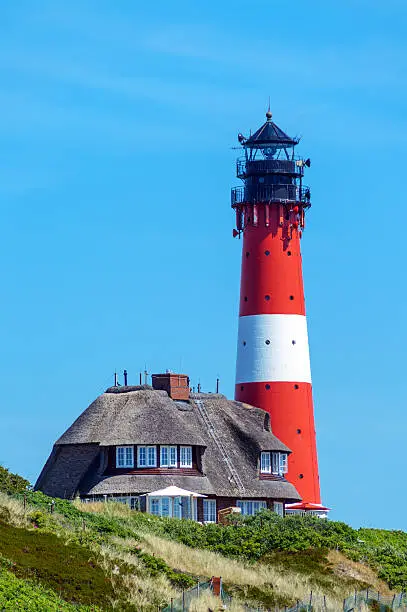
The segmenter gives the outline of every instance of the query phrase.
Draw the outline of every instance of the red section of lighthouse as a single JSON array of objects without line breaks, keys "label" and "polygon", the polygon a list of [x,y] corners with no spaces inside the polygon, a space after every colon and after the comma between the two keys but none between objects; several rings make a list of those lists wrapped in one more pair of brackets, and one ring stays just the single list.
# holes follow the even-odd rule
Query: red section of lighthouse
[{"label": "red section of lighthouse", "polygon": [[232,189],[232,207],[236,210],[237,232],[243,235],[242,266],[235,399],[262,408],[270,414],[272,431],[292,450],[287,477],[295,486],[306,503],[315,504],[316,511],[321,504],[315,431],[307,327],[303,286],[300,241],[305,222],[305,212],[310,206],[310,191],[302,183],[304,168],[311,162],[296,157],[294,153],[298,140],[292,139],[277,126],[268,111],[266,123],[248,139],[238,134],[245,156],[237,161],[237,176],[243,180],[244,186]]}]

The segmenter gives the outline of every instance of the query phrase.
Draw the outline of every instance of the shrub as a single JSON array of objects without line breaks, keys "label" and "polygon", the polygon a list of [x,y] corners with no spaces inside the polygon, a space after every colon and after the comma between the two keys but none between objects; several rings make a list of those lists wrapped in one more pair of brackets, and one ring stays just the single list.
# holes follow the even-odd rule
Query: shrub
[{"label": "shrub", "polygon": [[12,473],[7,469],[1,466],[0,467],[0,491],[10,495],[23,492],[28,490],[30,484],[27,480],[20,476]]},{"label": "shrub", "polygon": [[196,585],[197,581],[198,580],[183,572],[177,572],[170,568],[164,560],[154,555],[151,555],[138,549],[134,549],[132,552],[140,559],[150,575],[152,576],[156,576],[161,574],[166,576],[173,586],[182,589],[189,589]]}]

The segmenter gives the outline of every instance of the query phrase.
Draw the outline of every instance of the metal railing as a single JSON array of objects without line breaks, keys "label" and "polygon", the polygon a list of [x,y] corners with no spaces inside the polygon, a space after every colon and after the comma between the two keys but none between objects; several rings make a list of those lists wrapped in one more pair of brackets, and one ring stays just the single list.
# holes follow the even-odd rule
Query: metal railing
[{"label": "metal railing", "polygon": [[232,206],[248,202],[252,203],[261,202],[301,202],[306,205],[310,205],[310,191],[309,187],[303,185],[301,188],[297,185],[289,184],[281,184],[279,185],[257,185],[243,186],[232,188],[231,193],[231,200]]},{"label": "metal railing", "polygon": [[[385,596],[378,592],[371,589],[367,589],[362,591],[356,591],[350,596],[343,601],[343,606],[338,607],[338,602],[332,602],[329,597],[322,595],[314,595],[312,591],[307,599],[299,601],[294,605],[289,607],[279,608],[280,612],[317,612],[315,611],[337,612],[341,609],[345,612],[356,612],[366,608],[364,606],[374,605],[375,609],[384,611],[389,610],[407,610],[407,594],[403,593],[396,594],[392,596]],[[198,582],[197,585],[191,589],[182,592],[182,597],[176,600],[172,599],[170,604],[161,611],[164,612],[187,612],[195,600],[208,591],[212,593],[212,581]],[[221,588],[221,593],[220,602],[224,609],[228,609],[232,603],[233,599]],[[243,609],[247,612],[264,612],[270,609],[263,606],[257,607],[253,607],[246,604],[242,604]]]},{"label": "metal railing", "polygon": [[236,162],[236,173],[239,178],[243,179],[248,176],[260,174],[260,175],[273,174],[285,174],[299,177],[303,175],[303,166],[296,166],[296,160],[288,160],[262,159],[249,161],[244,158],[239,158]]}]

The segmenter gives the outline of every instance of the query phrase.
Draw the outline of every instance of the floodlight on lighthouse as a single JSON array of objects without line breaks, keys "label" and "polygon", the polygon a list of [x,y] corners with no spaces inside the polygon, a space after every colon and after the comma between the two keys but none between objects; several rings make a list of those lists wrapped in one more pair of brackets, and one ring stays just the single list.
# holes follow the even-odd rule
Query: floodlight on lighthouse
[{"label": "floodlight on lighthouse", "polygon": [[301,159],[296,161],[296,166],[299,167],[303,167],[305,166],[309,168],[311,164],[311,162],[310,158],[309,158],[305,160]]}]

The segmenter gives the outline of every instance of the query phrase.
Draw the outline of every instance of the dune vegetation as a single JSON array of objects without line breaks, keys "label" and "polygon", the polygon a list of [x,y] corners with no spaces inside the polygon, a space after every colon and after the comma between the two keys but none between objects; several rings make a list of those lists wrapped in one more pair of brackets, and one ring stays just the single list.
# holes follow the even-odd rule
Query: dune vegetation
[{"label": "dune vegetation", "polygon": [[[323,601],[327,610],[340,610],[345,598],[355,591],[370,588],[390,597],[394,591],[407,590],[407,533],[367,529],[355,530],[342,523],[307,517],[280,517],[265,510],[254,517],[238,518],[228,525],[201,525],[192,521],[160,518],[130,510],[127,506],[111,502],[84,504],[78,501],[52,500],[39,492],[32,492],[23,481],[15,480],[15,490],[8,484],[6,493],[0,493],[0,609],[49,610],[115,610],[131,611],[163,609],[172,599],[180,598],[182,592],[215,575],[222,576],[225,589],[233,599],[230,610],[239,611],[245,605],[276,610],[307,599],[312,591],[314,602]],[[213,609],[210,595],[206,593],[190,609]]]}]

